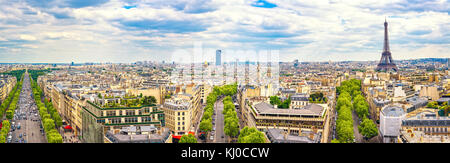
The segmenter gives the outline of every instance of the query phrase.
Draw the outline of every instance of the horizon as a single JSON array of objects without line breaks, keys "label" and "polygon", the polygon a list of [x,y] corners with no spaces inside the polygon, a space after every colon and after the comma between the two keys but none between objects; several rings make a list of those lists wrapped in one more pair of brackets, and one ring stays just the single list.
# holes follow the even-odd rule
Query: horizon
[{"label": "horizon", "polygon": [[[134,64],[138,62],[147,62],[143,60],[142,61],[126,62],[74,62],[74,65],[77,66],[77,65],[90,63],[95,64]],[[27,62],[19,63],[14,63],[0,62],[0,64],[70,64],[73,62],[37,62],[31,63]],[[394,62],[401,61],[409,61],[427,59],[441,59],[446,60],[450,59],[450,57],[446,58],[444,57],[442,58],[420,58],[410,59],[394,60]],[[344,60],[342,61],[330,61],[333,62],[374,62],[378,63],[380,61],[378,60],[367,61],[355,60]],[[322,63],[331,62],[329,61],[300,61],[299,59],[299,63]],[[278,61],[281,63],[288,63],[293,62],[295,61]],[[173,62],[171,61],[164,61],[166,65],[167,64],[171,64]],[[153,62],[162,63],[162,61],[146,61],[149,62]],[[207,63],[211,63],[211,65],[214,65],[215,62],[212,61]],[[245,62],[239,62],[239,64],[243,64]],[[224,62],[227,63],[233,63],[234,65],[234,62]],[[204,63],[202,62],[193,62],[196,63]],[[249,63],[256,63],[253,61]],[[189,64],[187,63],[182,63],[185,64]]]}]

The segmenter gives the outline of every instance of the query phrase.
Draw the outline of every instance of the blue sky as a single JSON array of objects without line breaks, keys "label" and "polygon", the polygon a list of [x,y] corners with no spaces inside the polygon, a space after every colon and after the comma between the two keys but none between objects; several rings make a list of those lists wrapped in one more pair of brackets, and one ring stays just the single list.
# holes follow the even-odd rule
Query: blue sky
[{"label": "blue sky", "polygon": [[[446,0],[363,0],[357,1],[329,0],[212,0],[52,0],[0,0],[0,63],[30,62],[34,63],[51,62],[65,63],[74,62],[131,62],[149,60],[170,60],[172,52],[181,49],[191,51],[195,43],[200,42],[205,49],[245,50],[279,50],[281,61],[291,61],[295,59],[302,61],[339,61],[346,60],[369,61],[379,60],[382,48],[384,18],[388,19],[391,48],[394,59],[405,59],[429,57],[450,57],[450,2]],[[211,50],[212,55],[216,54]]]}]

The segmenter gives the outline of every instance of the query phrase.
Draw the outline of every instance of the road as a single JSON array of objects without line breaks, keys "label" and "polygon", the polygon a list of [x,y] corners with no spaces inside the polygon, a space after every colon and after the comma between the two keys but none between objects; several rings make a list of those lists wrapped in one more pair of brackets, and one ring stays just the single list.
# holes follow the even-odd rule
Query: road
[{"label": "road", "polygon": [[224,107],[223,102],[223,98],[220,99],[215,102],[215,108],[214,110],[216,114],[215,117],[215,123],[214,127],[215,129],[214,142],[217,143],[225,143],[226,141],[226,137],[224,133],[224,116],[222,112],[223,112]]},{"label": "road", "polygon": [[354,134],[355,138],[355,142],[358,143],[362,143],[363,139],[363,136],[359,133],[358,129],[359,123],[359,119],[357,115],[354,111],[352,111],[353,123]]},{"label": "road", "polygon": [[[28,72],[24,74],[23,84],[18,103],[18,106],[14,114],[14,117],[12,121],[15,124],[16,128],[13,132],[12,128],[12,143],[18,143],[22,142],[31,143],[45,143],[47,142],[45,137],[40,130],[41,119],[37,109],[37,107],[31,95],[32,93],[30,81]],[[20,124],[21,128],[17,130],[17,126]],[[22,135],[22,138],[19,136]]]}]

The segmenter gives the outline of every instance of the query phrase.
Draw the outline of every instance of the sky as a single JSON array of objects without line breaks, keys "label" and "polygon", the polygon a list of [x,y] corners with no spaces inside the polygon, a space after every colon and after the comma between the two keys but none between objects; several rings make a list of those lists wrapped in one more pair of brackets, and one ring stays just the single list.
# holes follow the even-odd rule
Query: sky
[{"label": "sky", "polygon": [[383,24],[386,18],[389,24],[390,47],[394,60],[398,60],[431,57],[440,58],[450,58],[450,1],[444,0],[300,0],[120,0],[0,0],[0,63],[71,63],[97,62],[130,63],[138,61],[153,61],[170,60],[174,51],[182,49],[191,52],[195,43],[200,43],[206,55],[215,56],[215,49],[252,51],[269,50],[279,50],[279,61],[292,61],[296,58],[300,61],[376,61],[380,59],[383,46]]}]

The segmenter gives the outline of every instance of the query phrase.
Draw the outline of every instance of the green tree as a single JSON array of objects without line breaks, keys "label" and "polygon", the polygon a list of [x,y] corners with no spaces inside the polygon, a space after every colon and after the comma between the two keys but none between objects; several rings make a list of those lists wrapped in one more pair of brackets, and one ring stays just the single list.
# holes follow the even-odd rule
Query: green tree
[{"label": "green tree", "polygon": [[378,130],[376,124],[371,120],[367,118],[364,118],[363,122],[358,127],[359,132],[365,137],[370,139],[371,138],[378,135]]},{"label": "green tree", "polygon": [[10,109],[9,108],[6,112],[6,115],[7,119],[12,119],[13,117],[13,111]]},{"label": "green tree", "polygon": [[330,143],[340,143],[340,141],[336,139],[334,139],[330,141],[332,142]]},{"label": "green tree", "polygon": [[212,129],[212,120],[210,119],[205,119],[207,120],[202,120],[200,123],[199,128],[201,131],[210,132]]},{"label": "green tree", "polygon": [[338,122],[337,123],[337,134],[340,142],[345,143],[352,143],[354,138],[353,124],[352,121],[340,121]]},{"label": "green tree", "polygon": [[265,138],[264,134],[256,129],[257,128],[252,127],[250,128],[246,126],[241,131],[238,138],[238,142],[241,143],[265,143]]},{"label": "green tree", "polygon": [[190,134],[186,135],[183,135],[180,139],[179,143],[197,143],[197,140],[194,135]]},{"label": "green tree", "polygon": [[238,132],[239,132],[239,128],[238,119],[234,117],[227,117],[226,119],[225,117],[225,121],[224,130],[225,134],[231,137],[233,137],[237,136]]},{"label": "green tree", "polygon": [[45,118],[43,124],[44,124],[44,128],[46,132],[50,131],[51,129],[55,129],[55,125],[54,120],[49,118]]}]

